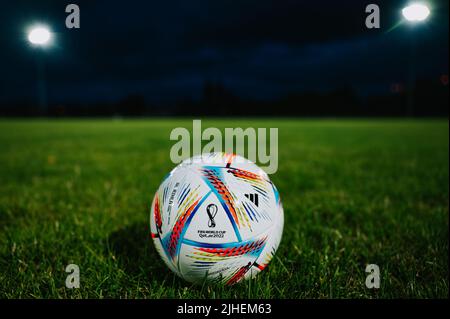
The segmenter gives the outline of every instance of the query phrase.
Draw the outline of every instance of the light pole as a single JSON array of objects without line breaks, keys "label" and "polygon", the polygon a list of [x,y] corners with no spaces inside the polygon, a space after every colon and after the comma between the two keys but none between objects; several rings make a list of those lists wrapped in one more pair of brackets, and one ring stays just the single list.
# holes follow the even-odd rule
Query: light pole
[{"label": "light pole", "polygon": [[37,81],[37,91],[38,103],[39,111],[43,114],[41,115],[46,115],[47,111],[47,92],[45,74],[44,49],[50,45],[52,41],[52,34],[49,28],[45,26],[41,25],[36,25],[29,29],[28,34],[28,40],[32,46],[36,48]]},{"label": "light pole", "polygon": [[[414,36],[409,36],[410,52],[409,61],[410,65],[409,68],[409,72],[407,82],[407,115],[411,117],[414,116],[414,93],[416,77],[415,57],[416,53],[416,41]],[[402,9],[402,14],[404,18],[409,24],[414,25],[418,24],[426,20],[430,14],[430,10],[427,5],[423,3],[415,2],[416,3],[411,3]]]}]

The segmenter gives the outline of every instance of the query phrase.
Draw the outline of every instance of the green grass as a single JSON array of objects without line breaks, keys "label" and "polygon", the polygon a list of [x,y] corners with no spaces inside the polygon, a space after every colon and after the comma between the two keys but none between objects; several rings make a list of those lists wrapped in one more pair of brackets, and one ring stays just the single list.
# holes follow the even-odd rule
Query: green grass
[{"label": "green grass", "polygon": [[[178,126],[192,128],[192,120],[113,120],[0,120],[0,298],[101,298],[105,297],[142,298],[411,298],[448,298],[448,201],[449,129],[447,120],[412,121],[406,120],[205,120],[202,127],[279,127],[279,169],[272,179],[279,189],[285,210],[285,230],[279,250],[267,269],[254,280],[230,287],[193,286],[174,276],[164,265],[157,254],[149,237],[149,208],[152,197],[163,177],[174,166],[169,159],[171,129]],[[65,289],[65,266],[71,263],[79,264],[81,272],[81,289]],[[381,273],[381,288],[373,291],[365,287],[365,266],[372,263],[379,265]]]}]

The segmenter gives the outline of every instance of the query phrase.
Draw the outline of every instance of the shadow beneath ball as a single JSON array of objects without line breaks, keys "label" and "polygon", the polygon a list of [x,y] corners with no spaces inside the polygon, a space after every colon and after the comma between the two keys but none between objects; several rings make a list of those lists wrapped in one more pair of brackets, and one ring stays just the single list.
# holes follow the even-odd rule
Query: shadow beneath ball
[{"label": "shadow beneath ball", "polygon": [[107,254],[113,255],[120,268],[129,276],[134,280],[140,280],[142,286],[153,287],[167,286],[177,289],[187,289],[201,293],[205,290],[211,290],[223,291],[223,285],[216,283],[201,282],[194,284],[188,282],[180,278],[171,271],[163,262],[156,249],[150,236],[149,226],[144,223],[135,223],[112,232],[108,238]]},{"label": "shadow beneath ball", "polygon": [[148,282],[153,281],[161,282],[166,281],[172,281],[174,276],[164,264],[154,246],[150,235],[149,226],[144,223],[135,223],[120,229],[110,234],[108,238],[108,245],[109,253],[113,255],[116,261],[126,274],[132,277],[144,277]]}]

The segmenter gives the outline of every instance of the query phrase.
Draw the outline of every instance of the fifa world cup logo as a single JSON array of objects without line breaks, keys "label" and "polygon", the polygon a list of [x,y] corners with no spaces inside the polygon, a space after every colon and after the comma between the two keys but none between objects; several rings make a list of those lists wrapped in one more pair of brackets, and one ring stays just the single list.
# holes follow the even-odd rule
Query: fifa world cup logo
[{"label": "fifa world cup logo", "polygon": [[214,204],[209,204],[206,209],[208,217],[209,217],[208,226],[208,227],[213,228],[216,226],[216,223],[214,219],[217,213],[218,209],[216,205]]}]

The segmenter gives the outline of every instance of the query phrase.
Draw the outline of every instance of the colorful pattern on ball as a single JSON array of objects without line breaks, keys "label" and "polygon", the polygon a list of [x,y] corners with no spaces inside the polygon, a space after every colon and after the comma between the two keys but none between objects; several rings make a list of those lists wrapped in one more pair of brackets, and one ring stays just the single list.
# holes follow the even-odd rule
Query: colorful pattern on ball
[{"label": "colorful pattern on ball", "polygon": [[253,163],[235,154],[211,153],[195,157],[183,162],[168,174],[157,191],[152,202],[150,218],[151,236],[158,252],[169,268],[179,276],[193,283],[213,282],[230,285],[255,276],[267,266],[275,253],[281,240],[284,221],[283,209],[278,191],[265,172]]}]

